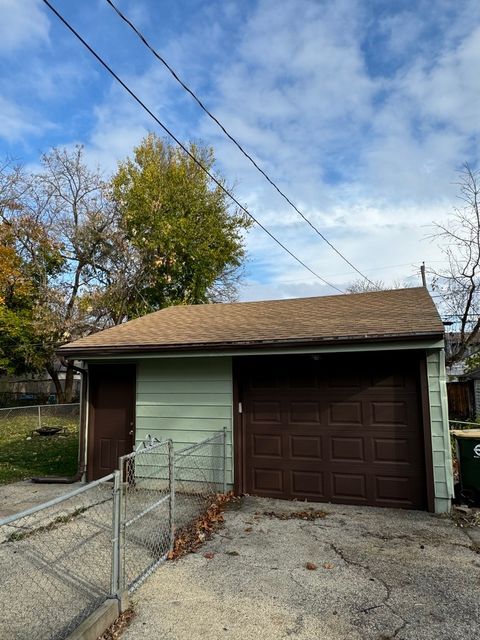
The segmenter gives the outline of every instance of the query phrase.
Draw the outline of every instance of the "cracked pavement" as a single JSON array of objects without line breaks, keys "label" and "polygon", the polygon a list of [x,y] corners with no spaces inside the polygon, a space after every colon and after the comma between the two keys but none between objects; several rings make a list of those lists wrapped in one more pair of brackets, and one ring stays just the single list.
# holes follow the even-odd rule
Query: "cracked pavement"
[{"label": "cracked pavement", "polygon": [[[326,504],[322,505],[248,497],[226,512],[225,527],[196,553],[162,566],[138,591],[133,598],[137,615],[125,635],[126,640],[148,639],[185,640],[201,638],[233,640],[265,639],[332,640],[460,640],[480,637],[480,554],[476,553],[466,530],[455,526],[451,519],[420,512]],[[264,511],[280,513],[305,510],[310,507],[327,511],[326,517],[315,521],[283,520],[263,515]],[[307,562],[317,565],[316,571],[305,568]],[[204,558],[205,553],[214,554],[211,559]]]}]

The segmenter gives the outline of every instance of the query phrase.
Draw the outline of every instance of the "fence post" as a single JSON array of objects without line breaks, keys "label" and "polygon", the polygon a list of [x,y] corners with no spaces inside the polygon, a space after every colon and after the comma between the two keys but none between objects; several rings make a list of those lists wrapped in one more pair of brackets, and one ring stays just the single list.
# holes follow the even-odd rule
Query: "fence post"
[{"label": "fence post", "polygon": [[[111,583],[111,595],[114,596],[119,593],[123,586],[121,576],[121,533],[122,483],[121,481],[122,471],[117,469],[114,473],[113,500],[112,529],[112,560]],[[120,469],[123,467],[123,461],[120,461]]]},{"label": "fence post", "polygon": [[227,467],[226,463],[227,459],[227,430],[225,426],[223,429],[223,493],[225,494],[227,490]]},{"label": "fence post", "polygon": [[174,547],[175,533],[175,473],[174,454],[173,441],[169,438],[168,443],[169,476],[169,495],[170,493],[169,507],[170,540],[170,551],[172,551]]},{"label": "fence post", "polygon": [[41,414],[41,407],[42,406],[38,405],[38,428],[40,429],[42,427]]}]

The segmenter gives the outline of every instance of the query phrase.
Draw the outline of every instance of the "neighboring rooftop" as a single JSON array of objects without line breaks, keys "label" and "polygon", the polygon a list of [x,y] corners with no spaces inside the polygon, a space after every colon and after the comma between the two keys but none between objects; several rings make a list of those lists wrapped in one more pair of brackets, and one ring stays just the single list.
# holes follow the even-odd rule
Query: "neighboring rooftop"
[{"label": "neighboring rooftop", "polygon": [[60,347],[59,354],[78,356],[173,350],[206,350],[227,347],[238,348],[260,345],[288,345],[377,340],[392,338],[439,337],[443,336],[443,324],[428,291],[422,287],[375,292],[269,301],[179,306],[173,306],[83,338]]}]

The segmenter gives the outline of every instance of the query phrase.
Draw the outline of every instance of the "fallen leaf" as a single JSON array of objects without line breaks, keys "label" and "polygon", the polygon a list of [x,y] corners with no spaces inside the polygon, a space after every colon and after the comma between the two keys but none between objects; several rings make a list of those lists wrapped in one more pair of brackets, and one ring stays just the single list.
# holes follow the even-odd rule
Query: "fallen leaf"
[{"label": "fallen leaf", "polygon": [[282,512],[264,512],[264,515],[272,518],[276,518],[280,520],[300,519],[301,520],[313,521],[317,519],[324,518],[328,513],[324,511],[320,510],[311,510],[306,511]]},{"label": "fallen leaf", "polygon": [[214,553],[212,552],[207,552],[203,554],[204,558],[209,559],[207,560],[213,559],[214,555]]},{"label": "fallen leaf", "polygon": [[329,570],[334,568],[334,565],[330,563],[324,563],[323,565],[323,569],[324,568]]},{"label": "fallen leaf", "polygon": [[305,566],[307,570],[308,570],[312,571],[317,569],[317,565],[316,564],[311,562],[307,562]]},{"label": "fallen leaf", "polygon": [[247,532],[251,532],[253,529],[252,527],[248,527],[243,531]]}]

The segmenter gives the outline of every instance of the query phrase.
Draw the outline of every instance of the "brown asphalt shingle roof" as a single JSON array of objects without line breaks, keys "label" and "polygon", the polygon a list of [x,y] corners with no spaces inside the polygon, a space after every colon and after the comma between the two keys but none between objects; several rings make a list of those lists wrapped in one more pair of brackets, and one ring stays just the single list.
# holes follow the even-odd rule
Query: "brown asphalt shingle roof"
[{"label": "brown asphalt shingle roof", "polygon": [[60,348],[59,353],[74,355],[186,349],[207,350],[229,346],[238,348],[259,345],[276,345],[349,341],[367,341],[376,339],[439,336],[443,333],[443,326],[433,301],[424,287],[355,294],[255,302],[177,306],[167,308],[67,344]]}]

